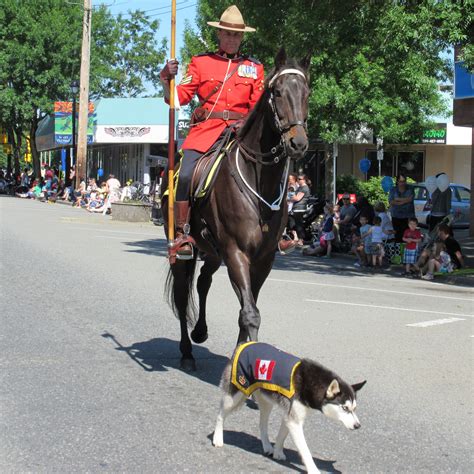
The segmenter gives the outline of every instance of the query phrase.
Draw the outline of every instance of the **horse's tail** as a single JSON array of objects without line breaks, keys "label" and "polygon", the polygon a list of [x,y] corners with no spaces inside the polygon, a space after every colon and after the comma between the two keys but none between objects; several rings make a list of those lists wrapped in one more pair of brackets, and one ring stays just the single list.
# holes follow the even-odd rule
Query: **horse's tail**
[{"label": "horse's tail", "polygon": [[193,259],[185,261],[178,261],[170,267],[168,273],[165,284],[165,295],[168,303],[178,320],[181,314],[185,312],[188,326],[193,327],[196,321],[196,307],[194,299],[194,295],[193,286],[197,260],[196,254]]}]

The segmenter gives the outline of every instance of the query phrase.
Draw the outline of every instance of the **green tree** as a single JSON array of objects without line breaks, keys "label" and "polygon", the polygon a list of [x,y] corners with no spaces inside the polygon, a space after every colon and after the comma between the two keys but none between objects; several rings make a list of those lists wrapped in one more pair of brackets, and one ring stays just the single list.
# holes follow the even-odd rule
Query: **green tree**
[{"label": "green tree", "polygon": [[[55,101],[70,99],[70,82],[79,78],[82,32],[82,8],[78,3],[55,0],[0,0],[0,121],[13,138],[15,171],[18,171],[22,144],[26,135],[34,137],[40,120],[46,114],[51,113]],[[156,65],[164,61],[165,54],[165,44],[158,45],[155,35],[160,25],[157,20],[152,21],[140,12],[130,12],[126,15],[114,16],[102,5],[92,13],[92,25],[90,97],[135,96],[145,93],[148,82],[152,87],[158,84]],[[34,139],[32,139],[32,151],[35,174],[39,174],[39,159]]]},{"label": "green tree", "polygon": [[[418,136],[431,115],[448,114],[447,105],[438,92],[438,83],[452,79],[452,63],[447,54],[442,55],[455,44],[464,45],[464,58],[472,67],[472,2],[449,0],[441,2],[434,0],[379,0],[269,0],[265,2],[241,0],[239,6],[247,23],[257,28],[257,33],[247,35],[243,50],[255,55],[267,66],[271,66],[274,54],[282,44],[291,55],[300,56],[312,50],[310,113],[310,131],[328,142],[343,142],[349,132],[362,127],[370,128],[387,143],[409,142]],[[206,25],[207,21],[217,19],[229,3],[222,0],[199,0],[196,33],[187,28],[185,35],[184,61],[199,51],[215,49],[215,29]]]}]

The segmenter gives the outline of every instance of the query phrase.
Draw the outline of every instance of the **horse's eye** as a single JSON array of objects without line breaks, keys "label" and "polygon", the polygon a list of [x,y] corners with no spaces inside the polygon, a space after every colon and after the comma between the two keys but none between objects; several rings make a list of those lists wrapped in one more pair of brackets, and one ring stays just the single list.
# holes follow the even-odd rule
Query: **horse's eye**
[{"label": "horse's eye", "polygon": [[281,94],[279,90],[277,89],[275,89],[274,92],[275,97],[281,97]]}]

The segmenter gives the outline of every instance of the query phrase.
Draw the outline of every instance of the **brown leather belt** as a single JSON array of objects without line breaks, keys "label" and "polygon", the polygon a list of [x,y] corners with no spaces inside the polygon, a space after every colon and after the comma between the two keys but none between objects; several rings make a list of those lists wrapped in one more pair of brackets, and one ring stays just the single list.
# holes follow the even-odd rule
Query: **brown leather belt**
[{"label": "brown leather belt", "polygon": [[210,112],[204,108],[200,107],[195,110],[193,115],[196,122],[200,122],[204,120],[211,119],[221,119],[226,121],[243,119],[247,115],[242,113],[227,110],[221,111],[214,111]]}]

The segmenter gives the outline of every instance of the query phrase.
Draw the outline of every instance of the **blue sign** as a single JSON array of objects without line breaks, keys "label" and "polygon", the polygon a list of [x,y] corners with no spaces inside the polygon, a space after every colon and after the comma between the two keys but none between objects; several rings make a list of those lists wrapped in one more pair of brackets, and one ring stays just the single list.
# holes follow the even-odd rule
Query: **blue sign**
[{"label": "blue sign", "polygon": [[366,173],[369,171],[371,165],[371,161],[369,159],[365,158],[364,158],[359,161],[359,168],[361,172],[365,174]]},{"label": "blue sign", "polygon": [[464,62],[456,62],[455,65],[454,93],[454,99],[474,98],[474,74],[469,73],[469,72],[464,66]]},{"label": "blue sign", "polygon": [[97,170],[97,174],[99,178],[103,176],[104,174],[104,170],[101,168],[100,168]]},{"label": "blue sign", "polygon": [[65,170],[66,168],[66,149],[61,149],[61,170]]}]

